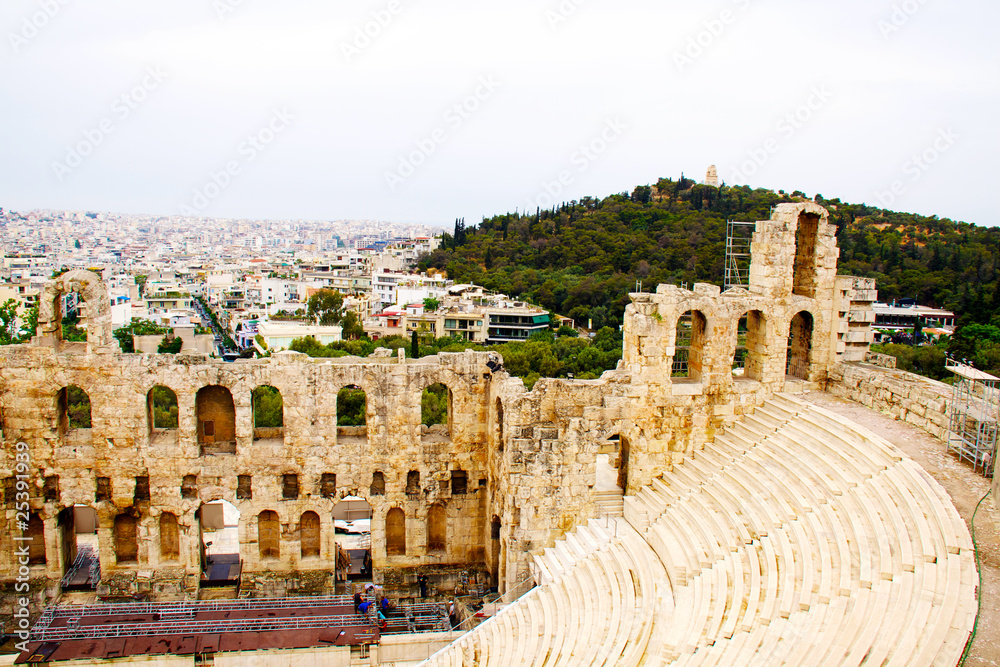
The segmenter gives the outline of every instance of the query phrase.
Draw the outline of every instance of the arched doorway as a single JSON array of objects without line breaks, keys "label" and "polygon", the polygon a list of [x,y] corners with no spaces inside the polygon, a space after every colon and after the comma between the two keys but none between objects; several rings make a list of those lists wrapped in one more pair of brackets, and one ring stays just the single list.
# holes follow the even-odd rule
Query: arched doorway
[{"label": "arched doorway", "polygon": [[63,561],[64,575],[61,582],[62,590],[94,590],[100,581],[100,548],[98,534],[98,517],[95,508],[83,505],[76,505],[62,511],[59,516],[59,523],[64,557]]},{"label": "arched doorway", "polygon": [[199,526],[202,573],[201,582],[202,587],[227,586],[235,585],[239,580],[242,564],[239,536],[239,529],[241,514],[237,507],[227,500],[217,500],[202,505],[196,514]]},{"label": "arched doorway", "polygon": [[698,310],[686,311],[678,320],[675,332],[674,356],[672,362],[671,374],[675,381],[685,381],[696,382],[701,379],[703,350],[706,338],[706,330],[707,324],[705,316]]},{"label": "arched doorway", "polygon": [[629,461],[630,453],[628,440],[620,435],[613,435],[600,445],[595,462],[595,482],[593,486],[593,490],[597,499],[608,498],[624,495],[627,486]]},{"label": "arched doorway", "polygon": [[808,380],[810,372],[812,342],[814,327],[813,315],[807,311],[801,311],[792,318],[789,331],[786,359],[786,374],[799,379]]},{"label": "arched doorway", "polygon": [[734,378],[739,379],[762,380],[767,356],[767,342],[766,333],[767,321],[763,312],[758,310],[750,310],[738,320],[732,366]]},{"label": "arched doorway", "polygon": [[332,512],[338,561],[338,581],[345,581],[351,579],[366,579],[371,577],[372,570],[371,547],[371,521],[373,513],[371,505],[363,498],[356,496],[347,496],[335,505]]}]

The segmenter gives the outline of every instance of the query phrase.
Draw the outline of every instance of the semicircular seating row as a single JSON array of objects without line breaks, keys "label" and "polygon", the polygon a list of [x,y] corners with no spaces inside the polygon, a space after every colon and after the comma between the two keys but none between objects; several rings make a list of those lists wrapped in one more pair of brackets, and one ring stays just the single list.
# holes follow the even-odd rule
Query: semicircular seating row
[{"label": "semicircular seating row", "polygon": [[842,417],[780,393],[639,493],[625,498],[625,518],[589,521],[533,559],[537,587],[423,663],[446,666],[497,665],[955,665],[972,630],[976,606],[976,570],[969,532],[943,488],[916,464],[883,439]]}]

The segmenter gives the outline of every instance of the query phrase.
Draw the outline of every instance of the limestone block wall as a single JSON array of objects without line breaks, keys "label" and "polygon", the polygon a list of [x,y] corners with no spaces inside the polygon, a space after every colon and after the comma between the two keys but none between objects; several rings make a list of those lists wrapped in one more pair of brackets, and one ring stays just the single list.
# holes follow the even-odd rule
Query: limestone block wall
[{"label": "limestone block wall", "polygon": [[[97,511],[103,584],[122,594],[144,589],[166,596],[195,594],[201,570],[200,510],[204,504],[225,499],[240,511],[239,542],[245,581],[272,595],[303,585],[323,587],[336,558],[331,510],[343,496],[361,496],[372,505],[372,553],[376,578],[403,582],[419,568],[484,564],[502,590],[527,578],[531,556],[598,512],[594,497],[598,452],[616,442],[625,493],[634,493],[790,381],[849,386],[848,376],[834,366],[842,311],[836,297],[836,243],[825,209],[810,203],[780,205],[770,220],[756,224],[749,286],[721,293],[719,287],[698,283],[691,291],[663,285],[654,293],[634,294],[625,314],[623,360],[598,380],[539,380],[531,392],[504,371],[498,354],[469,352],[410,360],[400,357],[313,359],[286,351],[267,359],[223,363],[198,354],[160,355],[118,353],[99,307],[86,311],[99,320],[87,346],[59,341],[57,299],[66,290],[79,290],[88,302],[107,303],[99,283],[83,271],[67,274],[46,287],[46,305],[34,344],[0,348],[0,393],[4,447],[0,476],[11,478],[17,441],[29,444],[33,471],[31,508],[43,521],[47,561],[32,572],[50,591],[63,573],[71,545],[64,538],[67,511],[79,504]],[[264,384],[279,389],[284,402],[283,428],[254,429],[252,391]],[[421,426],[420,393],[434,382],[446,385],[450,392],[448,428]],[[152,428],[149,393],[158,384],[176,393],[179,411],[177,429]],[[365,427],[337,425],[337,393],[348,385],[366,391]],[[63,389],[72,384],[86,391],[91,401],[91,428],[70,428]],[[137,545],[129,562],[116,561],[115,520],[124,515],[136,518]],[[18,516],[9,501],[0,517],[0,553],[12,551]],[[0,560],[0,584],[14,580],[14,562]],[[175,515],[178,533],[162,547],[161,521],[170,526]],[[745,370],[733,372],[736,345],[746,347]],[[439,540],[443,512],[445,549],[431,548],[431,528]],[[57,477],[59,493],[45,493],[45,480]],[[314,517],[319,515],[319,554],[314,554]],[[387,520],[403,512],[388,541]],[[685,358],[685,373],[674,373],[674,364]],[[149,499],[135,494],[148,481]]]},{"label": "limestone block wall", "polygon": [[939,438],[944,437],[948,427],[947,406],[952,394],[952,388],[944,383],[908,372],[861,363],[844,363],[836,366],[830,374],[826,389],[830,393],[862,404],[920,428]]},{"label": "limestone block wall", "polygon": [[[197,355],[76,354],[39,346],[11,346],[0,351],[5,454],[0,469],[5,479],[13,474],[16,442],[29,443],[33,472],[31,510],[44,521],[47,563],[34,568],[36,575],[57,581],[65,569],[59,512],[79,504],[97,509],[102,575],[135,579],[152,569],[155,578],[188,578],[179,586],[196,587],[200,571],[200,536],[198,512],[203,504],[224,498],[240,510],[240,550],[246,572],[287,573],[331,569],[335,557],[332,509],[339,499],[350,494],[366,498],[373,507],[373,557],[377,567],[405,567],[482,561],[484,550],[486,398],[490,375],[485,354],[463,353],[400,363],[396,358],[317,360],[286,352],[262,361],[225,363]],[[199,442],[197,394],[206,387],[230,394],[234,407],[235,454],[204,454]],[[281,437],[253,440],[251,392],[263,384],[278,388],[284,400],[284,428],[264,435]],[[449,429],[430,433],[421,426],[420,398],[423,388],[440,381],[453,391]],[[336,399],[339,388],[357,384],[367,391],[367,427],[360,429],[337,429]],[[91,429],[66,429],[58,397],[62,388],[72,384],[83,388],[91,397]],[[146,394],[158,384],[176,392],[179,410],[178,429],[151,429]],[[126,512],[138,518],[138,553],[135,562],[116,563],[114,520]],[[385,513],[397,506],[406,516],[406,548],[404,554],[386,555],[383,529]],[[442,505],[448,515],[446,549],[428,555],[426,517],[433,505]],[[260,554],[257,519],[262,512],[278,514],[281,536],[278,556]],[[321,550],[319,556],[301,557],[300,521],[306,511],[320,516]],[[176,556],[161,558],[159,523],[164,511],[177,516],[180,549]],[[12,554],[16,512],[11,502],[6,504],[0,550]],[[58,499],[45,499],[42,488],[46,477],[58,476]],[[285,498],[284,475],[297,475],[298,498]],[[336,494],[325,498],[321,488],[324,475],[336,475]],[[452,478],[455,471],[466,473],[465,493],[452,493]],[[148,478],[149,500],[136,499],[136,478]],[[371,488],[374,472],[383,472],[386,489],[375,496]],[[97,500],[98,478],[107,478],[111,491],[107,500]],[[13,578],[16,563],[0,559],[0,578]],[[251,498],[237,495],[241,475],[250,478]],[[224,420],[209,401],[202,405],[202,417]],[[408,472],[419,473],[419,488],[406,492]],[[185,480],[194,480],[194,496],[184,497]],[[231,437],[220,427],[219,437]]]}]

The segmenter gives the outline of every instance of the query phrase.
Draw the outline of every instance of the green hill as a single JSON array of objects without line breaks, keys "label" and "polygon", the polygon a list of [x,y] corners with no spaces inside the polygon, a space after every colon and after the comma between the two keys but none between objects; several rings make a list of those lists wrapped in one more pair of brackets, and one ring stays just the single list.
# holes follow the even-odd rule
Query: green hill
[{"label": "green hill", "polygon": [[[773,205],[804,200],[804,193],[697,184],[683,177],[679,180],[661,179],[654,185],[637,187],[633,192],[569,202],[549,210],[493,216],[470,228],[458,220],[453,234],[445,234],[444,247],[424,258],[420,266],[443,269],[457,282],[473,282],[535,303],[585,324],[590,319],[594,328],[617,326],[638,280],[648,289],[660,283],[723,282],[726,220],[752,221],[768,219]],[[961,323],[1000,324],[1000,229],[852,204],[816,195],[815,201],[828,208],[839,233],[840,273],[876,278],[882,301],[913,297],[923,304],[955,310]]]}]

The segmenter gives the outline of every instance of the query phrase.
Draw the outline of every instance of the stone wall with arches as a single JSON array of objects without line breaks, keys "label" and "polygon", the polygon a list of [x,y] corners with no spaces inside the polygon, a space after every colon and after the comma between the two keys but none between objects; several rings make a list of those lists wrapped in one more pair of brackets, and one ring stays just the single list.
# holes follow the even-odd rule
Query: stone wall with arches
[{"label": "stone wall with arches", "polygon": [[[0,348],[0,402],[4,451],[0,477],[13,476],[16,442],[28,443],[34,476],[32,495],[33,531],[44,534],[46,563],[32,565],[32,576],[47,583],[37,590],[54,591],[73,547],[65,537],[65,510],[80,505],[96,509],[103,585],[118,594],[196,596],[203,563],[199,513],[204,505],[225,499],[239,510],[238,543],[245,581],[279,580],[268,592],[293,590],[304,581],[327,591],[336,559],[332,508],[345,496],[363,497],[372,509],[371,549],[376,580],[409,581],[424,567],[483,565],[503,590],[529,577],[529,559],[579,523],[599,514],[595,496],[599,454],[613,436],[619,444],[620,487],[631,494],[708,441],[721,428],[777,392],[799,385],[822,388],[837,361],[838,337],[847,307],[836,300],[836,242],[824,208],[807,203],[778,206],[771,220],[756,224],[749,286],[722,292],[718,286],[697,283],[690,290],[663,284],[653,293],[634,293],[625,314],[623,360],[597,380],[540,379],[529,393],[520,379],[508,375],[496,353],[464,352],[417,359],[394,357],[315,359],[285,351],[268,358],[225,363],[202,354],[120,354],[106,330],[100,305],[88,311],[94,337],[85,348],[60,343],[57,302],[65,290],[78,290],[88,302],[107,303],[99,279],[78,271],[64,275],[45,288],[48,305],[33,344]],[[274,388],[282,400],[281,427],[255,437],[253,391],[261,386]],[[447,429],[422,425],[421,395],[436,383],[448,388]],[[365,391],[364,426],[338,426],[338,393],[346,386]],[[64,388],[78,386],[90,399],[90,428],[67,428]],[[153,387],[168,388],[177,399],[176,428],[156,428],[151,415]],[[15,520],[10,504],[0,519],[0,551],[12,551]],[[0,581],[14,579],[13,561],[0,562]]]}]

